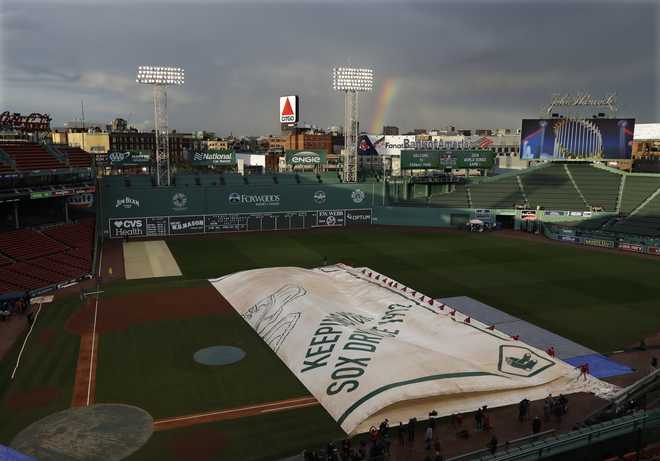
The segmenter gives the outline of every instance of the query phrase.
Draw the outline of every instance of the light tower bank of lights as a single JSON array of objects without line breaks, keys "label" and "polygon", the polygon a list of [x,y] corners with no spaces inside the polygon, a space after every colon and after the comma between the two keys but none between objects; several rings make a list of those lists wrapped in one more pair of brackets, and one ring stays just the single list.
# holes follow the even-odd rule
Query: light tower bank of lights
[{"label": "light tower bank of lights", "polygon": [[157,186],[170,186],[169,140],[167,108],[167,87],[172,85],[179,86],[183,85],[184,81],[184,69],[177,67],[143,66],[139,66],[137,72],[137,77],[136,82],[142,84],[153,85],[154,111],[155,146],[156,162],[156,182]]},{"label": "light tower bank of lights", "polygon": [[358,158],[357,149],[358,127],[358,93],[372,91],[373,89],[373,69],[359,68],[339,67],[333,68],[332,79],[333,90],[344,92],[345,96],[344,137],[344,149],[342,150],[343,170],[343,181],[349,183],[358,181]]}]

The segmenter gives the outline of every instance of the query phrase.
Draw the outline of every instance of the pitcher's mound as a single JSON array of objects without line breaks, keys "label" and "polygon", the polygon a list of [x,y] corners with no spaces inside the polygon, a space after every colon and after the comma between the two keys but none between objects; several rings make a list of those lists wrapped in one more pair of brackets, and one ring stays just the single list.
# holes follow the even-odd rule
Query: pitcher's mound
[{"label": "pitcher's mound", "polygon": [[11,447],[40,461],[71,461],[75,460],[98,461],[119,461],[136,451],[149,439],[153,431],[153,419],[146,411],[133,406],[118,404],[98,404],[90,406],[68,409],[48,416],[32,424],[18,434],[11,443]]},{"label": "pitcher's mound", "polygon": [[246,354],[242,349],[230,346],[213,346],[197,351],[194,355],[194,360],[200,364],[213,366],[233,364],[243,359]]}]

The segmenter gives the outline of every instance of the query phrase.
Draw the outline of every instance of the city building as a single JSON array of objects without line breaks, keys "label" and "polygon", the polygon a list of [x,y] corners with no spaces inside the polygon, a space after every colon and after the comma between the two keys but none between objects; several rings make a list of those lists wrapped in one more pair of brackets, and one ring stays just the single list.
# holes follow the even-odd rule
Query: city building
[{"label": "city building", "polygon": [[383,135],[399,135],[399,128],[395,126],[384,126],[383,129]]}]

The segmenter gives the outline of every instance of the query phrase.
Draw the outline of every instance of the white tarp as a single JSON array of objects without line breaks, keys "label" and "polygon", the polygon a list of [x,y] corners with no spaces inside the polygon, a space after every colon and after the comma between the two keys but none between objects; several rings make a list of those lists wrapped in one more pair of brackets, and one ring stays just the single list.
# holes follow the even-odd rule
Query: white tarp
[{"label": "white tarp", "polygon": [[440,416],[475,410],[484,404],[493,407],[517,403],[524,398],[532,400],[554,394],[587,391],[603,396],[614,391],[614,387],[591,377],[583,379],[573,367],[507,335],[467,317],[370,269],[335,265],[311,270],[291,267],[260,269],[241,272],[210,281],[214,286],[274,351],[347,433],[364,432],[387,416],[393,422],[404,421],[413,416],[422,419],[434,408]]}]

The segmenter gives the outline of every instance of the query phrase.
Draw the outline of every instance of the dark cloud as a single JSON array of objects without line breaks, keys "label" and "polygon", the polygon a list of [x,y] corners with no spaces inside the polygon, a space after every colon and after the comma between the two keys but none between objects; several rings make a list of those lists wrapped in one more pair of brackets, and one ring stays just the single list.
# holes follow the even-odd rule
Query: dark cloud
[{"label": "dark cloud", "polygon": [[170,125],[180,130],[204,129],[245,134],[277,132],[277,96],[292,93],[302,95],[301,117],[322,127],[341,124],[343,99],[330,90],[330,68],[347,63],[375,68],[377,83],[375,93],[361,98],[361,124],[368,127],[376,109],[379,87],[387,78],[396,80],[398,91],[384,122],[405,127],[441,127],[451,123],[468,127],[519,126],[521,117],[535,116],[553,92],[585,90],[597,95],[616,90],[622,105],[621,115],[636,117],[641,121],[657,121],[658,5],[650,2],[598,3],[551,2],[383,3],[378,2],[190,3],[183,4],[100,2],[47,4],[25,1],[0,5],[3,60],[2,87],[3,109],[28,112],[47,109],[59,123],[76,117],[83,98],[90,118],[102,120],[124,115],[139,123],[152,118],[148,90],[134,83],[135,68],[141,64],[179,65],[186,68],[186,85],[171,90]]}]

